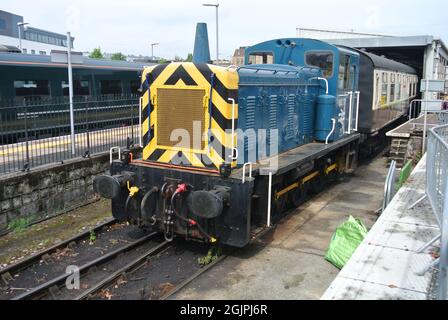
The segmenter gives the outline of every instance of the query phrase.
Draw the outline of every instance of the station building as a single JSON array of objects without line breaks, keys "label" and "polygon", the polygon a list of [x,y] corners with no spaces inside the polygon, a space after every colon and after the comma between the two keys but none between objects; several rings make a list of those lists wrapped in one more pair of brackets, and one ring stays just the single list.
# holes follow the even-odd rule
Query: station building
[{"label": "station building", "polygon": [[[67,39],[66,35],[37,28],[27,25],[22,26],[19,24],[26,22],[23,16],[0,10],[0,46],[5,50],[13,51],[12,48],[19,48],[20,40],[21,37],[22,47],[22,52],[26,54],[49,55],[52,50],[66,50],[67,46]],[[73,49],[74,38],[73,36],[71,39]],[[19,28],[20,30],[20,37],[19,36]]]}]

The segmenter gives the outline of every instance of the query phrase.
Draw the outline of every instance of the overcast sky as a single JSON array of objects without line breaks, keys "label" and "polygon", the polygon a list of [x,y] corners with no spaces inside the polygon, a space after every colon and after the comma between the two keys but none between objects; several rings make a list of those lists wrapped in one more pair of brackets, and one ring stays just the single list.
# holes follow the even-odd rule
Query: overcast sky
[{"label": "overcast sky", "polygon": [[[172,58],[176,55],[184,57],[193,50],[195,27],[197,22],[208,22],[211,55],[215,57],[215,9],[211,7],[204,7],[200,4],[209,1],[213,3],[217,0],[166,0],[162,1],[144,0],[24,0],[18,1],[0,0],[0,9],[24,16],[25,20],[35,27],[63,33],[69,29],[75,38],[75,50],[88,51],[100,46],[103,51],[150,55],[150,43],[160,42],[160,46],[155,49],[155,55]],[[296,36],[296,27],[329,29],[398,35],[419,35],[426,34],[438,36],[448,43],[448,0],[442,0],[276,0],[219,0],[220,32],[220,53],[222,58],[229,58],[236,47],[253,44],[272,38]]]}]

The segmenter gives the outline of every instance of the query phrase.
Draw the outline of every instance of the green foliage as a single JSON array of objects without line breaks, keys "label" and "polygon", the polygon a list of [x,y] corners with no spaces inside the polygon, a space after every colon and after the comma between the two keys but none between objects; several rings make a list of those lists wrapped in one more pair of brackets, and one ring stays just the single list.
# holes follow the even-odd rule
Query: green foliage
[{"label": "green foliage", "polygon": [[126,56],[121,53],[122,52],[118,52],[111,55],[111,60],[126,61]]},{"label": "green foliage", "polygon": [[91,244],[95,242],[97,238],[95,232],[92,230],[90,231],[89,240]]},{"label": "green foliage", "polygon": [[162,58],[157,62],[160,64],[167,63],[167,60],[163,58]]},{"label": "green foliage", "polygon": [[413,160],[414,160],[414,164],[418,164],[420,161],[422,157],[422,152],[418,152],[415,156]]},{"label": "green foliage", "polygon": [[96,48],[90,53],[89,58],[94,59],[103,59],[104,57],[103,52],[102,54],[101,50],[100,47]]},{"label": "green foliage", "polygon": [[188,62],[192,62],[193,60],[193,54],[191,53],[189,53],[185,61]]},{"label": "green foliage", "polygon": [[181,57],[176,55],[174,59],[174,61],[178,62],[182,62],[183,60]]},{"label": "green foliage", "polygon": [[28,216],[30,217],[23,218],[19,218],[12,221],[8,224],[8,229],[13,230],[13,232],[21,234],[29,225],[32,222],[33,218],[32,216]]},{"label": "green foliage", "polygon": [[209,250],[207,254],[203,257],[198,258],[198,264],[202,266],[208,265],[209,264],[216,260],[222,253],[222,251],[220,247],[217,247],[215,246],[210,249]]},{"label": "green foliage", "polygon": [[413,164],[412,160],[409,160],[403,167],[400,172],[399,180],[397,186],[397,190],[399,190],[407,180],[409,177],[411,173],[413,168],[412,164]]}]

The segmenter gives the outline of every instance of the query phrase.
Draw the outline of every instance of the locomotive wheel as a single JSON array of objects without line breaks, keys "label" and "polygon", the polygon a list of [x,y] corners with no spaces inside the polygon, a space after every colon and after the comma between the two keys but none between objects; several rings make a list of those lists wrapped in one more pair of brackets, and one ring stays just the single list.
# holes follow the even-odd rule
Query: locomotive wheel
[{"label": "locomotive wheel", "polygon": [[310,190],[315,194],[316,194],[322,191],[325,185],[325,182],[323,177],[319,176],[316,176],[310,183]]},{"label": "locomotive wheel", "polygon": [[288,196],[288,204],[290,208],[296,208],[298,207],[305,202],[306,198],[306,194],[305,190],[301,188],[297,188],[297,189],[291,191],[289,195]]},{"label": "locomotive wheel", "polygon": [[287,200],[287,198],[288,197],[284,196],[274,201],[274,212],[277,214],[279,214],[285,211]]}]

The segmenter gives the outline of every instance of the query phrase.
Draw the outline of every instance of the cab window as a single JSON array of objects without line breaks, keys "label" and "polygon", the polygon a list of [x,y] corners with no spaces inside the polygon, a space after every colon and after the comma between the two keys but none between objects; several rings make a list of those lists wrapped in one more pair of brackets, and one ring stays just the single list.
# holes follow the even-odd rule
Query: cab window
[{"label": "cab window", "polygon": [[306,65],[310,66],[314,66],[319,68],[322,70],[324,78],[331,78],[333,75],[333,69],[334,61],[333,63],[334,58],[333,53],[329,52],[307,52],[305,56],[305,61]]},{"label": "cab window", "polygon": [[355,73],[354,72],[354,68],[353,70],[351,70],[350,61],[350,57],[347,55],[341,55],[340,58],[339,70],[338,81],[338,87],[339,91],[352,91],[351,82],[351,72]]}]

